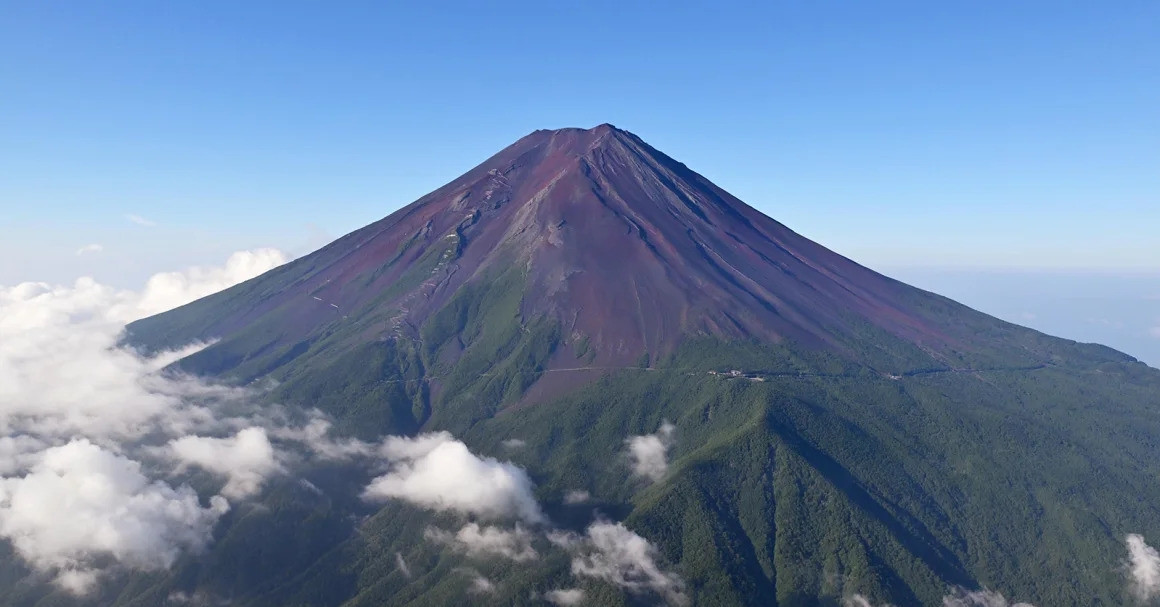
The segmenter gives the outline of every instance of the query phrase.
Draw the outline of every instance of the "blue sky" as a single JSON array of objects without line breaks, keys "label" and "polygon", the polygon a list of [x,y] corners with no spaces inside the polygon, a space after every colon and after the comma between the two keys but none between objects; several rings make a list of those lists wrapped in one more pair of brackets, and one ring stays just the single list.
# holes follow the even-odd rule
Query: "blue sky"
[{"label": "blue sky", "polygon": [[[1160,2],[796,2],[699,4],[623,2],[431,3],[198,2],[0,3],[0,257],[0,284],[32,279],[62,281],[86,273],[112,283],[134,284],[154,271],[221,260],[232,250],[271,245],[298,254],[387,214],[447,181],[532,129],[612,123],[636,133],[768,214],[838,251],[877,268],[1023,269],[1160,275]],[[78,256],[78,248],[99,243],[104,251]],[[132,223],[133,213],[156,225]]]}]

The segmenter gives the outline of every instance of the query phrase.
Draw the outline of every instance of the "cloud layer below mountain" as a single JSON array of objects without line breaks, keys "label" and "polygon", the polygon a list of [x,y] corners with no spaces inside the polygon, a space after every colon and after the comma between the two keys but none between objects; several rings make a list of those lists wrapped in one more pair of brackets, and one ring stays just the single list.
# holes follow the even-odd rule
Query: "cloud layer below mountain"
[{"label": "cloud layer below mountain", "polygon": [[1126,536],[1125,543],[1129,552],[1128,569],[1130,580],[1130,589],[1133,595],[1142,602],[1148,601],[1160,595],[1160,552],[1147,544],[1143,536],[1136,534],[1130,534]]},{"label": "cloud layer below mountain", "polygon": [[668,470],[667,452],[675,442],[675,426],[665,420],[655,434],[632,436],[625,440],[627,446],[633,472],[637,475],[655,482],[664,477]]},{"label": "cloud layer below mountain", "polygon": [[365,490],[364,497],[370,500],[401,499],[432,510],[457,512],[493,519],[512,518],[534,523],[543,522],[545,518],[533,493],[533,485],[526,472],[518,466],[489,457],[477,457],[462,443],[446,432],[420,435],[414,438],[390,437],[385,440],[381,452],[390,462],[391,468],[388,473],[374,479]]},{"label": "cloud layer below mountain", "polygon": [[575,576],[597,578],[636,594],[654,593],[662,597],[671,605],[685,605],[689,602],[684,583],[680,576],[662,569],[657,562],[657,549],[647,540],[620,523],[599,521],[588,526],[583,535],[567,532],[549,532],[549,540],[554,544],[574,554],[571,564],[572,572]]},{"label": "cloud layer below mountain", "polygon": [[[229,507],[226,497],[247,495],[276,465],[262,431],[244,431],[224,440],[188,435],[200,431],[223,432],[231,421],[216,419],[215,405],[240,397],[240,391],[161,371],[170,363],[204,345],[148,356],[118,346],[125,323],[173,307],[252,277],[285,261],[283,254],[269,249],[234,254],[222,268],[199,268],[153,276],[140,292],[115,289],[83,277],[70,286],[29,283],[0,288],[0,475],[0,532],[32,568],[53,575],[58,585],[74,593],[91,591],[105,566],[148,570],[169,567],[182,552],[203,549],[215,522]],[[147,444],[152,437],[173,441],[174,457],[228,477],[221,496],[199,497],[189,486],[172,484],[163,468],[149,464],[156,447]]]},{"label": "cloud layer below mountain", "polygon": [[532,545],[533,534],[519,525],[511,530],[493,526],[481,526],[476,523],[467,523],[456,533],[434,528],[425,529],[424,538],[448,546],[454,550],[475,558],[499,557],[517,562],[526,562],[535,560],[539,555]]}]

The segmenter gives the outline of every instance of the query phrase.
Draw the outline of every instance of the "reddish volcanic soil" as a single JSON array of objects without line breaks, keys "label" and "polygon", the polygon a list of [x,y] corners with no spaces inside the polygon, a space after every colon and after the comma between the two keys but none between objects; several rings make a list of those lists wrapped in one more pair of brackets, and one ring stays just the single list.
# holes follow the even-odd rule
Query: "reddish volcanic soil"
[{"label": "reddish volcanic soil", "polygon": [[[531,284],[524,299],[525,315],[550,314],[562,320],[566,335],[586,335],[603,360],[633,361],[643,352],[666,354],[682,336],[693,334],[825,342],[851,320],[851,313],[900,336],[937,338],[902,305],[903,286],[803,238],[627,132],[603,124],[595,128],[533,132],[443,188],[332,246],[346,252],[317,278],[331,281],[321,294],[327,299],[351,305],[387,286],[407,269],[402,263],[376,279],[375,289],[344,290],[355,278],[381,267],[408,238],[418,235],[427,246],[458,233],[463,243],[453,271],[424,287],[424,295],[409,308],[410,314],[423,316],[481,269],[497,263],[526,263]],[[421,256],[425,247],[408,248],[412,262]]]},{"label": "reddish volcanic soil", "polygon": [[[465,284],[517,263],[527,269],[528,282],[521,306],[525,320],[545,315],[559,319],[566,343],[585,335],[596,355],[592,365],[628,365],[648,351],[655,361],[688,336],[705,335],[778,341],[785,338],[826,348],[866,323],[923,346],[945,344],[949,339],[907,307],[917,291],[863,267],[804,238],[752,208],[630,133],[606,124],[590,129],[541,130],[531,133],[452,182],[392,214],[260,279],[261,300],[219,317],[206,335],[226,335],[277,309],[282,319],[280,343],[306,338],[339,318],[365,318],[368,309],[391,310],[389,319],[364,323],[367,338],[418,338],[417,327]],[[573,356],[555,356],[553,366],[576,366]]]}]

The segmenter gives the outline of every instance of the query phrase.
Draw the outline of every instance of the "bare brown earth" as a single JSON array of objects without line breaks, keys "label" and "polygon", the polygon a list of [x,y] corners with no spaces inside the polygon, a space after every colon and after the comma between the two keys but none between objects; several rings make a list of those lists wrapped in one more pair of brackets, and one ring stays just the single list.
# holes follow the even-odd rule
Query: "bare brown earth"
[{"label": "bare brown earth", "polygon": [[[549,315],[561,321],[566,340],[587,336],[600,364],[628,364],[645,352],[663,356],[687,335],[778,340],[788,337],[805,343],[834,344],[834,337],[848,332],[851,321],[863,320],[910,341],[941,348],[951,337],[925,321],[907,305],[908,288],[809,241],[737,199],[632,134],[605,124],[592,129],[541,130],[531,133],[452,182],[383,219],[291,264],[308,271],[257,305],[218,319],[208,333],[225,333],[291,301],[283,340],[310,335],[317,327],[370,305],[397,309],[390,324],[373,330],[418,339],[417,326],[464,284],[501,265],[526,266],[529,283],[523,302],[525,316]],[[434,248],[446,248],[425,281],[388,298],[382,296]]]},{"label": "bare brown earth", "polygon": [[[528,369],[535,383],[523,390],[522,403],[544,401],[600,377],[600,370],[654,365],[694,338],[774,344],[786,342],[867,367],[885,377],[925,370],[981,368],[1000,360],[1031,366],[1052,363],[1052,350],[1035,335],[874,272],[803,237],[736,198],[630,133],[605,124],[589,129],[540,130],[527,135],[448,184],[405,207],[310,254],[238,287],[131,326],[136,344],[164,346],[225,337],[224,341],[185,365],[196,372],[219,373],[260,358],[241,376],[254,379],[305,351],[326,361],[359,344],[388,341],[423,343],[423,328],[463,290],[518,271],[518,322],[525,330],[546,319],[558,332],[551,354]],[[428,344],[425,377],[437,401],[443,387],[430,367],[455,365],[467,342],[455,337],[448,343]],[[891,363],[877,356],[885,340],[894,343]],[[1017,329],[1022,338],[1007,339]]]}]

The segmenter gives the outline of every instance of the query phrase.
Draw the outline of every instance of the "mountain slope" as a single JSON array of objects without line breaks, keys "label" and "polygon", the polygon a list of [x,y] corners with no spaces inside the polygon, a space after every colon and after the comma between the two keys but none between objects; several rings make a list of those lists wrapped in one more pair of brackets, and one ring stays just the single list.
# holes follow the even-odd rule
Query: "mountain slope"
[{"label": "mountain slope", "polygon": [[[1119,555],[1125,532],[1160,533],[1160,487],[1154,437],[1160,436],[1160,373],[1108,348],[1058,339],[1003,322],[875,273],[790,231],[627,132],[605,126],[534,132],[442,188],[383,219],[247,283],[128,327],[128,341],[147,350],[213,339],[216,343],[179,363],[184,370],[246,384],[272,379],[269,401],[322,409],[335,418],[337,431],[365,438],[448,429],[477,451],[526,466],[553,521],[579,529],[598,516],[621,520],[659,546],[663,559],[683,576],[695,604],[833,604],[853,592],[901,605],[937,603],[950,586],[1002,588],[1009,596],[1039,604],[1122,604],[1127,599]],[[536,594],[570,582],[568,558],[552,552],[538,568],[466,561],[424,541],[422,527],[442,519],[394,502],[373,513],[355,499],[318,502],[289,484],[268,489],[261,509],[224,522],[211,553],[119,594],[120,604],[147,604],[172,589],[209,592],[241,604],[442,604],[461,601],[467,582],[459,570],[465,563],[502,582],[497,594],[473,600],[498,604],[535,603]],[[651,433],[667,418],[678,428],[669,473],[654,485],[630,478],[621,451],[626,437]],[[598,605],[654,601],[594,581],[584,587]],[[316,484],[366,482],[357,470],[303,471]],[[238,568],[275,535],[283,558]],[[580,488],[594,497],[588,505],[566,505],[565,493]],[[412,579],[395,570],[396,557],[427,573]],[[527,444],[521,451],[503,448],[513,438]],[[355,527],[350,516],[371,515]]]},{"label": "mountain slope", "polygon": [[[222,341],[185,362],[186,369],[249,380],[270,375],[290,377],[287,366],[316,368],[374,344],[391,352],[369,354],[412,358],[405,367],[456,385],[451,368],[471,367],[471,375],[490,369],[496,357],[519,368],[493,385],[509,402],[532,388],[528,400],[547,399],[594,378],[603,369],[642,366],[671,354],[690,338],[790,343],[889,375],[928,370],[1044,365],[1075,354],[1054,348],[1036,333],[986,317],[954,303],[891,280],[831,252],[766,217],[628,133],[605,124],[590,130],[535,131],[454,181],[384,219],[253,281],[129,327],[132,342],[151,349],[218,338]],[[414,430],[428,418],[414,393],[415,415],[393,414],[378,427]],[[906,346],[886,352],[878,342],[887,337]],[[1091,351],[1097,359],[1129,360],[1110,351]],[[561,370],[593,367],[597,373]]]}]

